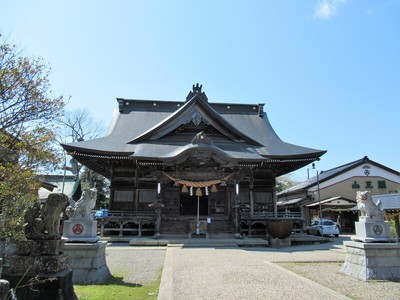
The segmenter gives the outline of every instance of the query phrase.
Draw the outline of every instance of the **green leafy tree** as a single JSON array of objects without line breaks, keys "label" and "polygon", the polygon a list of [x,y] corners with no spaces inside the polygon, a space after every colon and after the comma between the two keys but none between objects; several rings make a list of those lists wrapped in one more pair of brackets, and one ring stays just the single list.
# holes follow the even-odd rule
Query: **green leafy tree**
[{"label": "green leafy tree", "polygon": [[15,45],[11,45],[0,39],[0,238],[9,237],[15,239],[23,238],[24,222],[24,216],[27,209],[37,198],[38,188],[40,184],[36,175],[41,168],[53,167],[59,158],[54,147],[55,135],[50,126],[53,120],[60,115],[65,104],[62,97],[52,98],[48,76],[51,69],[44,63],[42,58],[27,58]]}]

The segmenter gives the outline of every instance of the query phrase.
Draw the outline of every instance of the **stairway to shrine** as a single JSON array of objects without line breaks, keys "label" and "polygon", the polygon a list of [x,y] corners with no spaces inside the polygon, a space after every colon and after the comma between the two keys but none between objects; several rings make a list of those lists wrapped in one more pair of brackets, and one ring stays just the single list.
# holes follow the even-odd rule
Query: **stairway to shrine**
[{"label": "stairway to shrine", "polygon": [[187,220],[162,220],[161,225],[161,234],[167,234],[165,235],[176,234],[185,234],[185,236],[188,232],[188,224]]},{"label": "stairway to shrine", "polygon": [[208,224],[208,232],[210,235],[221,234],[234,234],[234,226],[232,221],[228,220],[212,220],[210,224]]},{"label": "stairway to shrine", "polygon": [[[166,220],[162,220],[161,227],[161,234],[168,235],[183,234],[187,235],[189,228],[189,219],[168,219]],[[211,223],[207,224],[207,229],[209,234],[213,235],[226,234],[234,234],[234,226],[232,221],[223,219],[224,220],[218,219],[211,219]]]}]

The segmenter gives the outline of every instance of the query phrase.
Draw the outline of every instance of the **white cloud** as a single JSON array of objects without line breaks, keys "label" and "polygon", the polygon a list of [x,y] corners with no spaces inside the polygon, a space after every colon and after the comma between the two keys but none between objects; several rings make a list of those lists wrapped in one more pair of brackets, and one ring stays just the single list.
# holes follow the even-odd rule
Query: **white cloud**
[{"label": "white cloud", "polygon": [[319,1],[315,9],[314,14],[317,18],[325,19],[329,19],[334,15],[335,15],[337,11],[337,7],[341,4],[346,2],[346,0],[321,0],[323,1]]}]

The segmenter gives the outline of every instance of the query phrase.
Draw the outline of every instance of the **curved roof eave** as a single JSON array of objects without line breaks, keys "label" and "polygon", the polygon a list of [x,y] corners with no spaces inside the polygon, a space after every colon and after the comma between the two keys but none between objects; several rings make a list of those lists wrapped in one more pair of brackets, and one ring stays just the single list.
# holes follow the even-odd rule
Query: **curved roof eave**
[{"label": "curved roof eave", "polygon": [[66,151],[69,153],[77,152],[89,154],[109,155],[112,156],[116,155],[127,156],[131,155],[135,152],[133,150],[127,151],[112,151],[105,149],[102,150],[89,148],[83,147],[80,145],[78,146],[74,144],[79,144],[83,142],[76,142],[78,143],[70,144],[60,144],[64,149]]},{"label": "curved roof eave", "polygon": [[224,160],[244,160],[261,161],[265,159],[255,152],[257,151],[249,151],[249,149],[244,149],[240,146],[235,149],[222,149],[216,145],[204,144],[188,144],[183,146],[175,145],[171,145],[155,144],[150,143],[146,144],[140,144],[136,145],[135,149],[135,153],[131,155],[132,158],[139,159],[158,159],[162,160],[167,159],[175,159],[192,151],[201,152],[209,152],[211,157],[214,155],[216,155]]},{"label": "curved roof eave", "polygon": [[257,148],[257,152],[263,157],[275,159],[284,158],[313,158],[317,159],[323,155],[328,151],[326,150],[320,150],[309,148],[304,147],[292,144],[282,142],[278,145],[273,145],[273,147],[267,147],[269,146]]}]

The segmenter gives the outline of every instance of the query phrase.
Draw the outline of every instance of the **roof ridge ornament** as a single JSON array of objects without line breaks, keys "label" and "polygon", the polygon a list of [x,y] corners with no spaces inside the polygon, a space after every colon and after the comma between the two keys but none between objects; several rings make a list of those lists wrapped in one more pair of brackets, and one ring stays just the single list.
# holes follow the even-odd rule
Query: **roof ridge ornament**
[{"label": "roof ridge ornament", "polygon": [[206,144],[212,144],[212,140],[206,136],[205,132],[204,131],[200,131],[202,132],[197,133],[194,137],[191,142],[193,144],[201,144],[199,143]]},{"label": "roof ridge ornament", "polygon": [[192,118],[190,121],[195,125],[198,126],[203,122],[203,123],[208,125],[208,123],[198,111],[197,110],[193,113]]},{"label": "roof ridge ornament", "polygon": [[206,92],[202,92],[202,85],[201,85],[198,83],[197,82],[195,86],[193,83],[192,90],[193,91],[190,91],[186,98],[186,102],[193,98],[193,97],[197,95],[199,98],[207,102],[208,102],[208,99],[205,93]]}]

